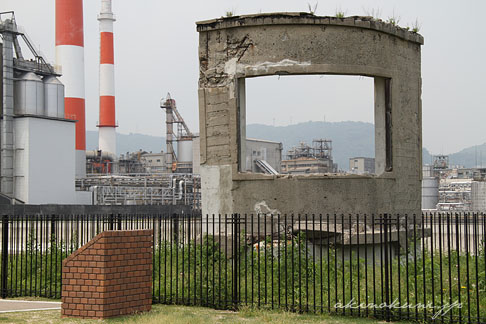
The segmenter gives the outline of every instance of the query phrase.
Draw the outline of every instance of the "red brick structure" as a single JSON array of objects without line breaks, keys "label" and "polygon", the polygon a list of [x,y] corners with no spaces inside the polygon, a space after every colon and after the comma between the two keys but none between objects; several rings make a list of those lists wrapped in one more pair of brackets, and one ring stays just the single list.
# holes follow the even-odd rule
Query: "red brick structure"
[{"label": "red brick structure", "polygon": [[106,231],[98,235],[89,242],[65,259],[62,264],[62,317],[93,318],[104,318],[151,310],[152,300],[152,260],[153,230],[135,230],[131,231]]}]

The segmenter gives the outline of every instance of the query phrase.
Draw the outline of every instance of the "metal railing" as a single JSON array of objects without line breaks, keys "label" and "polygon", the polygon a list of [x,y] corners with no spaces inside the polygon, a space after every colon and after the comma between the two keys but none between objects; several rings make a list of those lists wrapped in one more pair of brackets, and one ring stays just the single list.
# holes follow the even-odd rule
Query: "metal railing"
[{"label": "metal railing", "polygon": [[104,230],[154,229],[153,264],[153,300],[157,303],[205,306],[224,309],[236,309],[242,305],[305,312],[339,314],[357,316],[371,316],[387,320],[405,320],[448,323],[486,323],[486,216],[480,213],[425,213],[417,216],[388,214],[376,215],[273,215],[269,214],[199,215],[154,214],[134,215],[109,214],[91,215],[2,215],[1,232],[1,297],[34,296],[61,298],[61,260]]}]

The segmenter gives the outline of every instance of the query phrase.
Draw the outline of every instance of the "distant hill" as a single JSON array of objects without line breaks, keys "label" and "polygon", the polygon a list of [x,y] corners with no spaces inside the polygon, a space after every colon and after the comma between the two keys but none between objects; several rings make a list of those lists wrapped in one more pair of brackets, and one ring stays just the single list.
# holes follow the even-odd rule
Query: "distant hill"
[{"label": "distant hill", "polygon": [[422,151],[422,162],[424,165],[427,164],[431,164],[432,158],[432,156],[429,151],[425,148],[423,148]]},{"label": "distant hill", "polygon": [[[123,154],[127,152],[133,152],[138,151],[141,149],[148,152],[160,152],[161,150],[165,150],[165,137],[161,137],[139,134],[132,133],[128,134],[122,134],[116,133],[117,143],[117,151],[118,155]],[[86,136],[86,144],[87,150],[94,150],[98,148],[98,131],[87,131]]]},{"label": "distant hill", "polygon": [[484,144],[468,147],[456,153],[449,155],[449,161],[450,165],[462,165],[466,167],[486,166],[486,143],[482,143]]},{"label": "distant hill", "polygon": [[[349,158],[357,156],[374,157],[374,125],[370,123],[346,121],[347,122],[308,122],[285,126],[273,126],[258,124],[247,125],[247,137],[282,142],[284,147],[283,155],[287,150],[301,142],[311,144],[313,139],[324,138],[333,140],[333,156],[340,169],[348,170]],[[156,152],[165,151],[165,137],[154,136],[130,133],[131,134],[117,134],[117,148],[118,154],[140,150]],[[449,156],[450,165],[462,165],[466,167],[473,167],[481,164],[482,159],[486,167],[486,143],[475,146],[471,146]],[[95,150],[98,146],[98,131],[87,131],[87,150]],[[423,147],[423,163],[428,164],[432,162],[432,155],[427,149]]]},{"label": "distant hill", "polygon": [[374,157],[374,125],[370,123],[346,121],[348,122],[306,122],[293,125],[277,127],[257,124],[247,125],[247,137],[263,139],[282,142],[284,147],[283,155],[285,155],[287,150],[301,142],[305,142],[311,146],[312,140],[322,138],[327,139],[331,139],[333,148],[332,152],[334,160],[340,169],[347,170],[349,166],[349,158],[358,156],[369,157]]},{"label": "distant hill", "polygon": [[[324,138],[333,140],[333,154],[335,162],[343,169],[348,169],[349,157],[360,156],[364,156],[369,157],[374,156],[374,127],[372,123],[356,122],[340,122],[336,123],[326,122],[308,122],[288,126],[276,127],[266,125],[254,124],[247,126],[247,137],[263,139],[282,142],[284,146],[283,154],[285,155],[287,150],[303,141],[311,145],[313,139]],[[165,151],[165,137],[161,137],[130,133],[130,134],[117,134],[117,150],[118,154],[137,151],[141,149],[145,151],[159,152],[161,149]],[[98,148],[98,132],[94,131],[87,131],[87,150],[93,150]]]},{"label": "distant hill", "polygon": [[[451,167],[460,166],[468,168],[477,167],[486,167],[486,143],[483,144],[472,146],[465,148],[458,152],[449,155],[449,163]],[[424,147],[423,152],[423,164],[433,164],[433,156],[434,154],[430,154]]]},{"label": "distant hill", "polygon": [[[333,142],[333,153],[334,161],[338,163],[340,169],[348,170],[349,158],[356,156],[374,157],[374,125],[370,123],[360,122],[309,122],[286,126],[278,127],[257,124],[247,125],[247,136],[257,138],[265,139],[282,142],[284,146],[284,155],[291,146],[298,145],[302,140],[310,145],[313,139],[322,138],[331,139]],[[486,166],[486,143],[480,145],[468,147],[458,152],[449,155],[449,159],[451,166],[457,165],[467,167]],[[422,149],[422,158],[423,164],[431,164],[433,155],[425,148]]]}]

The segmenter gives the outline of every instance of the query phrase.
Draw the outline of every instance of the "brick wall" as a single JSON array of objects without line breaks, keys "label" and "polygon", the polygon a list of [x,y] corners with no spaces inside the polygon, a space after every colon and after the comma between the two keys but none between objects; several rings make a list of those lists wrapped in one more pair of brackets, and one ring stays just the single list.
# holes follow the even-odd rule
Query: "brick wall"
[{"label": "brick wall", "polygon": [[62,268],[62,317],[99,318],[104,318],[151,310],[152,299],[152,260],[153,230],[135,230],[133,231],[106,231],[98,235],[63,261]]}]

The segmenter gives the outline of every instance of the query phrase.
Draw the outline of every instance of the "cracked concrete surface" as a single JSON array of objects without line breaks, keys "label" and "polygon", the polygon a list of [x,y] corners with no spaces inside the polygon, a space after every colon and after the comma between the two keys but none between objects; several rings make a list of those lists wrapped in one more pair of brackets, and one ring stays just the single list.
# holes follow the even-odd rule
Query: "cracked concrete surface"
[{"label": "cracked concrete surface", "polygon": [[[282,213],[406,213],[411,214],[420,212],[421,151],[422,147],[421,128],[421,55],[422,36],[368,17],[319,17],[304,13],[275,13],[231,17],[198,22],[200,71],[199,88],[200,141],[201,153],[202,205],[203,214],[248,213],[265,212],[272,210]],[[375,81],[375,128],[376,176],[344,176],[322,175],[300,176],[275,176],[240,172],[241,141],[246,138],[245,117],[245,78],[272,75],[295,75],[299,74],[334,74],[371,76]]]}]

